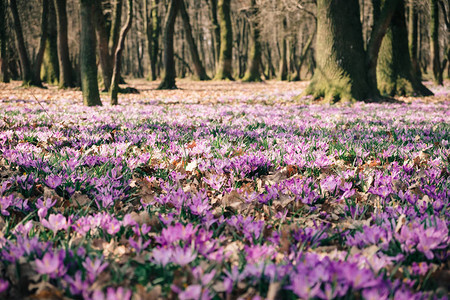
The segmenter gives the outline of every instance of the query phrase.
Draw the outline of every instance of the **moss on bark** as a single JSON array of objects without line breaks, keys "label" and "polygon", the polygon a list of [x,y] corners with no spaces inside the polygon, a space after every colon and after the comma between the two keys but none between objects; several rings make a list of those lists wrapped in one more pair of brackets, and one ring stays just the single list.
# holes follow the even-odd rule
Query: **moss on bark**
[{"label": "moss on bark", "polygon": [[315,98],[323,97],[327,101],[334,102],[342,100],[346,101],[363,100],[371,97],[366,75],[365,64],[366,59],[363,44],[361,23],[359,17],[359,5],[358,0],[317,0],[317,36],[316,47],[317,67],[310,84],[303,94],[311,95]]},{"label": "moss on bark", "polygon": [[230,0],[219,0],[218,5],[218,14],[220,26],[221,41],[220,44],[220,52],[218,69],[215,76],[215,80],[222,80],[224,79],[233,80],[232,73],[232,40],[233,36],[232,29],[231,17],[230,13],[231,5]]},{"label": "moss on bark", "polygon": [[102,105],[99,94],[97,78],[96,51],[96,42],[94,20],[93,21],[94,13],[94,3],[90,0],[80,0],[81,29],[80,46],[80,56],[81,78],[81,83],[84,105],[91,106],[97,106]]},{"label": "moss on bark", "polygon": [[405,17],[405,8],[402,0],[397,6],[388,29],[383,39],[378,57],[377,72],[377,85],[379,90],[382,95],[395,96],[424,96],[432,94],[420,81],[413,72],[408,46],[408,36]]}]

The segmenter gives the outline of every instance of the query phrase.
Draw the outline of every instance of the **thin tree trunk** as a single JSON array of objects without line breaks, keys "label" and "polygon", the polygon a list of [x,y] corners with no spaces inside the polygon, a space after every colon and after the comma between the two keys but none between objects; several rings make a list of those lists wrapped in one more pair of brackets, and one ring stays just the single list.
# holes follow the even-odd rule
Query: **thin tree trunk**
[{"label": "thin tree trunk", "polygon": [[284,18],[282,24],[283,29],[282,38],[281,53],[279,70],[279,74],[278,76],[279,80],[283,80],[281,81],[287,80],[287,43],[286,38],[287,22],[286,18]]},{"label": "thin tree trunk", "polygon": [[200,80],[208,80],[210,79],[206,73],[205,69],[201,60],[200,59],[196,43],[192,34],[192,28],[190,23],[190,19],[185,5],[184,0],[180,0],[180,12],[182,19],[186,38],[189,48],[195,72],[196,77]]},{"label": "thin tree trunk", "polygon": [[104,90],[108,91],[111,85],[112,74],[113,70],[113,58],[109,51],[109,36],[105,19],[103,13],[101,4],[101,0],[94,0],[95,10],[95,25],[98,43],[99,59],[102,74]]},{"label": "thin tree trunk", "polygon": [[440,52],[439,45],[439,11],[438,0],[429,0],[430,2],[430,47],[430,51],[432,66],[433,76],[433,80],[436,85],[443,85],[443,78],[441,70]]},{"label": "thin tree trunk", "polygon": [[80,46],[81,83],[84,105],[91,106],[95,106],[102,105],[99,94],[97,78],[96,51],[96,41],[94,21],[95,3],[90,0],[80,0],[81,29]]},{"label": "thin tree trunk", "polygon": [[233,38],[231,16],[230,14],[231,6],[230,0],[218,0],[218,13],[220,25],[221,37],[220,47],[219,64],[218,69],[216,73],[215,79],[220,80],[226,79],[233,80],[232,73],[232,48]]},{"label": "thin tree trunk", "polygon": [[41,29],[41,34],[39,46],[35,62],[33,66],[33,75],[34,79],[33,80],[36,85],[42,86],[40,75],[45,51],[46,47],[47,34],[48,30],[48,20],[49,4],[49,0],[43,0],[42,10]]},{"label": "thin tree trunk", "polygon": [[404,2],[400,1],[396,8],[389,27],[384,37],[380,48],[377,69],[377,84],[379,91],[383,94],[392,96],[397,95],[407,96],[414,95],[432,95],[431,91],[427,89],[413,73],[408,47],[407,30],[405,16],[405,9]]},{"label": "thin tree trunk", "polygon": [[113,9],[112,7],[113,12],[111,20],[111,30],[109,36],[109,42],[108,46],[110,50],[109,51],[111,58],[112,59],[113,59],[118,45],[120,32],[121,23],[122,11],[122,0],[113,0]]},{"label": "thin tree trunk", "polygon": [[0,0],[0,81],[7,84],[10,80],[8,69],[8,62],[7,43],[8,43],[7,39],[6,28],[7,0]]},{"label": "thin tree trunk", "polygon": [[23,85],[26,86],[34,83],[33,80],[32,68],[26,48],[25,41],[24,41],[22,28],[17,6],[16,0],[10,0],[10,6],[13,17],[14,23],[14,29],[16,37],[17,49],[18,49],[22,75]]},{"label": "thin tree trunk", "polygon": [[118,105],[118,97],[117,97],[119,89],[119,83],[121,67],[121,60],[126,36],[131,27],[132,22],[133,0],[128,0],[128,11],[127,20],[125,25],[121,30],[118,42],[118,46],[116,49],[114,60],[114,67],[111,86],[110,91],[111,89],[111,105]]},{"label": "thin tree trunk", "polygon": [[302,52],[299,58],[299,60],[296,71],[296,75],[294,77],[293,81],[300,81],[301,79],[301,70],[307,56],[307,54],[311,47],[313,41],[316,34],[316,33],[315,29],[314,31],[309,37],[305,45],[302,49]]},{"label": "thin tree trunk", "polygon": [[165,72],[162,80],[157,89],[177,89],[175,82],[176,74],[174,58],[174,30],[177,12],[178,12],[180,4],[180,0],[171,0],[169,6],[164,24],[163,40],[164,46],[164,64]]},{"label": "thin tree trunk", "polygon": [[215,62],[216,67],[217,69],[218,65],[220,54],[221,33],[217,15],[218,5],[217,0],[207,0],[207,1],[210,5],[210,16],[212,24],[213,32],[213,42]]},{"label": "thin tree trunk", "polygon": [[59,71],[59,87],[62,88],[73,87],[75,84],[74,78],[72,72],[72,68],[69,56],[68,37],[67,30],[68,26],[67,23],[67,19],[66,0],[55,0],[55,5],[57,21],[58,33],[57,41],[58,47]]},{"label": "thin tree trunk", "polygon": [[158,57],[159,45],[160,23],[160,19],[158,14],[158,10],[159,0],[151,0],[150,17],[148,15],[147,2],[148,0],[144,0],[144,19],[144,24],[147,37],[148,55],[149,53],[150,66],[148,79],[153,81],[157,79],[157,69]]}]

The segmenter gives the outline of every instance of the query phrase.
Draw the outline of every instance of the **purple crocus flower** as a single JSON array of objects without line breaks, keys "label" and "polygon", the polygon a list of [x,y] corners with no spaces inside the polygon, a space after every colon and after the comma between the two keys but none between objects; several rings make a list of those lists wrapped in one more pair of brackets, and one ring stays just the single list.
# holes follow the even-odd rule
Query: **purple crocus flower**
[{"label": "purple crocus flower", "polygon": [[108,264],[107,262],[103,263],[101,259],[97,258],[94,259],[96,260],[91,260],[90,256],[82,263],[82,265],[85,269],[87,273],[87,278],[88,278],[90,282],[94,282],[98,275],[104,271],[107,268]]},{"label": "purple crocus flower", "polygon": [[42,259],[36,259],[35,261],[36,271],[40,274],[44,274],[55,275],[58,270],[60,266],[61,262],[59,255],[51,252],[47,252],[43,257]]},{"label": "purple crocus flower", "polygon": [[51,230],[56,234],[57,231],[61,230],[65,230],[67,229],[69,225],[67,219],[61,214],[51,214],[48,218],[48,220],[44,219],[41,220],[42,225]]},{"label": "purple crocus flower", "polygon": [[7,280],[1,279],[0,280],[0,294],[8,290],[9,286],[9,282]]}]

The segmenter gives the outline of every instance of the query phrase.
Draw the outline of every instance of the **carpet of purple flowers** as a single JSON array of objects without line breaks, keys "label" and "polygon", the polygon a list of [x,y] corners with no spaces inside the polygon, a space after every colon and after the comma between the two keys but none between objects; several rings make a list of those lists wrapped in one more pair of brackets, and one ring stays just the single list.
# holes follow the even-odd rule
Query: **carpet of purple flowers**
[{"label": "carpet of purple flowers", "polygon": [[306,104],[308,99],[290,100],[299,93],[291,92],[260,95],[217,96],[217,103],[210,103],[204,99],[153,99],[140,96],[121,99],[122,105],[117,107],[87,108],[72,99],[23,99],[13,96],[0,100],[0,294],[1,299],[49,299],[295,299],[414,299],[447,298],[450,273],[449,253],[450,197],[450,101],[333,106]]}]

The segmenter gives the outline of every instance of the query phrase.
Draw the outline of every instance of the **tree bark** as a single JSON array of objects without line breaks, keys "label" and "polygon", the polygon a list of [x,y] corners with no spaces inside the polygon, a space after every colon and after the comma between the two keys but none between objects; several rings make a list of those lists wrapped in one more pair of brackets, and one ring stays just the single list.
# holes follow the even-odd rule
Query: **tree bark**
[{"label": "tree bark", "polygon": [[41,29],[41,34],[39,46],[35,61],[33,67],[33,77],[34,77],[33,81],[37,86],[42,86],[40,75],[45,51],[46,47],[46,43],[48,30],[48,24],[49,0],[43,0],[42,10]]},{"label": "tree bark", "polygon": [[252,47],[250,51],[250,59],[246,73],[242,81],[249,82],[257,82],[261,81],[261,62],[262,56],[260,39],[259,22],[259,11],[255,0],[251,0],[251,5],[252,5],[250,13],[251,25],[251,29]]},{"label": "tree bark", "polygon": [[219,61],[218,69],[215,76],[215,79],[220,80],[226,79],[233,80],[232,71],[232,48],[233,38],[231,18],[230,12],[231,6],[230,0],[218,0],[218,13],[220,25],[220,29],[221,35]]},{"label": "tree bark", "polygon": [[110,50],[109,52],[112,60],[114,59],[114,55],[118,46],[120,31],[121,24],[122,10],[122,0],[113,0],[113,11],[111,21],[111,30],[109,36],[109,42],[108,46]]},{"label": "tree bark", "polygon": [[81,81],[82,92],[84,105],[91,106],[95,106],[102,105],[99,94],[97,78],[96,51],[96,40],[94,22],[94,13],[95,9],[93,1],[89,0],[80,0],[81,27],[80,48]]},{"label": "tree bark", "polygon": [[443,85],[443,78],[441,68],[440,54],[439,43],[439,11],[438,0],[429,0],[430,2],[430,49],[431,60],[432,62],[433,80],[436,85]]},{"label": "tree bark", "polygon": [[316,34],[315,31],[309,36],[309,37],[306,43],[302,49],[302,52],[299,58],[298,64],[296,69],[296,73],[293,79],[293,81],[300,81],[301,79],[301,70],[305,60],[308,52],[311,47],[313,41]]},{"label": "tree bark", "polygon": [[418,16],[416,4],[415,2],[411,1],[409,5],[409,20],[408,24],[409,28],[408,32],[409,40],[409,51],[411,59],[412,66],[412,70],[415,77],[419,79],[421,78],[421,73],[418,61]]},{"label": "tree bark", "polygon": [[122,29],[119,36],[118,45],[116,49],[114,60],[114,67],[111,86],[110,91],[111,89],[111,105],[118,105],[118,97],[117,97],[119,89],[119,83],[121,68],[121,59],[125,41],[126,36],[131,27],[132,22],[133,0],[128,0],[128,11],[127,20],[125,25]]},{"label": "tree bark", "polygon": [[25,43],[23,35],[22,27],[18,11],[17,6],[16,0],[10,0],[10,6],[13,17],[14,23],[14,29],[16,37],[16,42],[21,66],[22,78],[24,87],[25,86],[34,84],[34,80],[32,72],[32,69],[29,57],[27,52]]},{"label": "tree bark", "polygon": [[180,12],[182,19],[187,42],[190,50],[191,58],[194,68],[196,77],[200,80],[208,80],[210,79],[206,73],[205,69],[201,60],[200,59],[196,43],[192,34],[192,28],[190,23],[190,19],[185,5],[184,0],[180,0]]},{"label": "tree bark", "polygon": [[8,40],[7,42],[6,25],[6,18],[7,0],[0,0],[0,81],[7,84],[10,80],[8,69],[8,59],[7,47]]},{"label": "tree bark", "polygon": [[409,54],[404,2],[400,1],[396,8],[391,22],[381,45],[378,59],[377,72],[377,84],[379,91],[383,94],[391,96],[397,95],[406,96],[420,95],[424,96],[433,94],[420,81],[413,73],[413,71]]},{"label": "tree bark", "polygon": [[163,38],[164,48],[164,64],[165,72],[162,80],[157,89],[177,89],[175,82],[176,75],[174,57],[174,29],[176,17],[180,4],[180,0],[171,0],[167,12],[164,24]]},{"label": "tree bark", "polygon": [[280,60],[279,73],[278,78],[283,81],[288,79],[287,78],[288,71],[287,68],[287,43],[286,38],[287,22],[286,18],[284,18],[282,23],[283,31],[282,37],[281,54]]},{"label": "tree bark", "polygon": [[151,0],[150,17],[148,15],[147,2],[150,0],[144,0],[144,22],[145,30],[147,35],[147,39],[148,53],[150,62],[150,66],[148,79],[154,81],[157,77],[157,63],[159,47],[160,21],[158,10],[159,0]]},{"label": "tree bark", "polygon": [[68,37],[67,30],[68,26],[67,23],[67,19],[66,0],[55,0],[55,5],[57,21],[57,27],[58,34],[57,39],[58,49],[59,71],[59,87],[62,88],[73,87],[75,83],[73,72],[69,56]]},{"label": "tree bark", "polygon": [[45,49],[42,68],[41,69],[41,79],[47,83],[56,85],[58,84],[59,74],[58,50],[57,43],[57,28],[56,13],[54,4],[53,0],[49,1],[48,26],[48,30]]},{"label": "tree bark", "polygon": [[98,45],[99,56],[99,60],[101,68],[103,83],[104,90],[108,91],[111,85],[112,74],[113,70],[113,58],[109,50],[109,35],[106,23],[101,4],[101,0],[95,0],[95,25],[97,37]]},{"label": "tree bark", "polygon": [[220,55],[220,49],[221,35],[220,26],[218,21],[217,10],[218,6],[217,0],[207,0],[207,1],[210,5],[210,15],[213,31],[213,36],[215,64],[217,69]]},{"label": "tree bark", "polygon": [[366,75],[365,67],[363,63],[366,58],[363,45],[359,6],[358,0],[317,0],[317,38],[316,47],[317,67],[311,82],[305,91],[305,94],[311,94],[315,98],[324,97],[326,101],[330,101],[335,102],[340,100],[349,101],[366,99],[370,97],[369,90],[369,84]]}]

